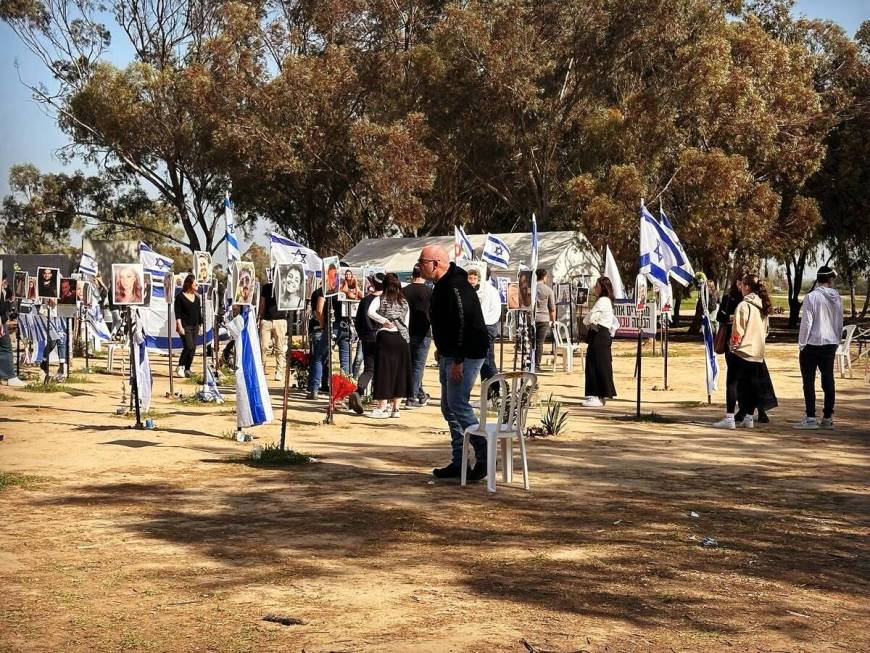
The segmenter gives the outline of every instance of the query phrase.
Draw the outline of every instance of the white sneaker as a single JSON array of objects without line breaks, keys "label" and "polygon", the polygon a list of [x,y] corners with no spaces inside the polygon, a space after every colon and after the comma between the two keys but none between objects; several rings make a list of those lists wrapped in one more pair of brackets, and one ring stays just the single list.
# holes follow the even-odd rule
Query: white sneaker
[{"label": "white sneaker", "polygon": [[8,379],[6,384],[10,387],[25,387],[27,384],[16,376]]},{"label": "white sneaker", "polygon": [[400,418],[400,410],[397,408],[391,411],[390,417],[393,418]]},{"label": "white sneaker", "polygon": [[385,407],[383,408],[374,408],[368,415],[369,417],[377,419],[382,419],[389,418],[392,412],[390,408]]},{"label": "white sneaker", "polygon": [[801,430],[814,430],[819,428],[819,425],[815,417],[805,417],[802,421],[795,424],[793,424],[793,428]]},{"label": "white sneaker", "polygon": [[276,371],[273,377],[275,381],[279,381],[283,380],[283,376],[285,376],[280,372],[282,371]]},{"label": "white sneaker", "polygon": [[834,427],[833,418],[823,418],[820,424],[821,428],[829,429],[833,429]]},{"label": "white sneaker", "polygon": [[600,398],[592,396],[594,397],[588,397],[582,401],[581,406],[586,407],[603,407],[603,403]]},{"label": "white sneaker", "polygon": [[727,416],[722,419],[712,424],[712,428],[725,429],[736,429],[735,420],[733,416]]},{"label": "white sneaker", "polygon": [[176,377],[179,378],[183,378],[185,377],[184,368],[183,366],[178,366],[176,370]]},{"label": "white sneaker", "polygon": [[748,429],[754,428],[754,418],[750,415],[746,415],[742,421],[736,424],[737,427],[744,428],[750,428]]}]

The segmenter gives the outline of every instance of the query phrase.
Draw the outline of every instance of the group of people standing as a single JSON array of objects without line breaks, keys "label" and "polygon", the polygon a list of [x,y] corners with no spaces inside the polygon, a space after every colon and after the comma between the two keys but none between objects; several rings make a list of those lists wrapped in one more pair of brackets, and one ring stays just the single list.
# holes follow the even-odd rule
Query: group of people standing
[{"label": "group of people standing", "polygon": [[[756,422],[769,423],[768,412],[778,405],[772,381],[765,359],[766,340],[770,331],[771,300],[765,284],[758,276],[743,269],[737,272],[728,291],[723,298],[717,314],[718,328],[726,330],[728,345],[725,357],[727,367],[726,384],[726,416],[712,425],[717,428],[732,429],[739,427],[753,428]],[[833,428],[833,415],[835,399],[834,363],[843,327],[843,309],[841,296],[833,286],[837,274],[829,266],[823,266],[818,269],[815,288],[805,296],[798,339],[799,359],[805,404],[805,417],[793,426],[798,429]],[[824,394],[823,417],[818,421],[816,414],[815,383],[817,371],[820,375]]]}]

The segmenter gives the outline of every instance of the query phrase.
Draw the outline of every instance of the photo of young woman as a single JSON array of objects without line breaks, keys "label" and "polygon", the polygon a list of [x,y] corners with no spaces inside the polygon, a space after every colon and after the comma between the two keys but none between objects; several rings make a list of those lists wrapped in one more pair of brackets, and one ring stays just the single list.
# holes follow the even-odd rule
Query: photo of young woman
[{"label": "photo of young woman", "polygon": [[142,305],[144,297],[144,270],[142,264],[112,264],[112,276],[113,304],[118,305]]}]

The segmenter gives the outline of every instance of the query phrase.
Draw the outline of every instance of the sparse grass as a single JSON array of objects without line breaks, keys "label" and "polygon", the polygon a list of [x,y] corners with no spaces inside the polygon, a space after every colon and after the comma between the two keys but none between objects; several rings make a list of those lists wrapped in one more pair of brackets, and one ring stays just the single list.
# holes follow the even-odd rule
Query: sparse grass
[{"label": "sparse grass", "polygon": [[195,372],[191,372],[191,376],[184,381],[189,384],[198,385],[203,385],[204,382],[202,374],[197,373]]},{"label": "sparse grass", "polygon": [[76,389],[64,383],[58,383],[50,382],[46,384],[41,382],[30,382],[22,390],[35,393],[45,393],[64,392],[72,394],[76,394],[77,393]]},{"label": "sparse grass", "polygon": [[259,457],[255,458],[256,453],[253,450],[248,457],[244,459],[246,463],[259,466],[281,466],[306,464],[314,462],[314,459],[309,455],[290,449],[281,450],[276,444],[268,444],[259,451]]},{"label": "sparse grass", "polygon": [[80,384],[92,382],[89,378],[83,374],[71,374],[65,379],[65,383],[72,384]]},{"label": "sparse grass", "polygon": [[106,366],[100,366],[92,368],[92,372],[97,374],[108,375],[113,375],[116,373],[108,370]]},{"label": "sparse grass", "polygon": [[0,472],[0,492],[12,486],[21,487],[25,489],[31,489],[44,480],[40,476],[22,474],[14,472]]},{"label": "sparse grass", "polygon": [[0,393],[0,401],[9,401],[15,399],[15,397],[11,395]]},{"label": "sparse grass", "polygon": [[643,422],[663,424],[673,424],[678,422],[674,419],[661,415],[655,412],[653,412],[646,414],[642,414],[639,419],[635,414],[629,415],[617,416],[609,418],[615,421],[632,422]]},{"label": "sparse grass", "polygon": [[218,436],[222,439],[236,441],[236,429],[226,430],[221,432]]}]

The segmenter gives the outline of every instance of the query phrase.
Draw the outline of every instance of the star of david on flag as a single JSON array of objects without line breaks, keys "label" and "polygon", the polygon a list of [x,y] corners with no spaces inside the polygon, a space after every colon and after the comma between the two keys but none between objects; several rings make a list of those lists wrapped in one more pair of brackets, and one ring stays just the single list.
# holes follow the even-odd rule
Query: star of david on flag
[{"label": "star of david on flag", "polygon": [[644,274],[655,285],[659,287],[669,287],[669,276],[673,268],[687,264],[680,250],[675,244],[663,227],[652,215],[642,203],[640,219],[640,273]]},{"label": "star of david on flag", "polygon": [[488,232],[481,258],[491,265],[505,269],[509,267],[510,257],[511,252],[506,243],[496,236]]},{"label": "star of david on flag", "polygon": [[306,270],[318,272],[322,269],[322,261],[316,252],[288,238],[272,233],[270,243],[271,247],[270,254],[271,267],[278,263],[300,263],[304,266]]}]

